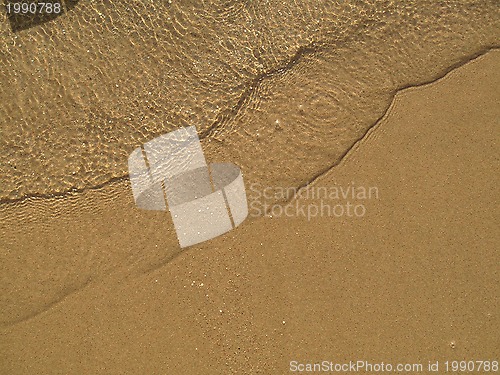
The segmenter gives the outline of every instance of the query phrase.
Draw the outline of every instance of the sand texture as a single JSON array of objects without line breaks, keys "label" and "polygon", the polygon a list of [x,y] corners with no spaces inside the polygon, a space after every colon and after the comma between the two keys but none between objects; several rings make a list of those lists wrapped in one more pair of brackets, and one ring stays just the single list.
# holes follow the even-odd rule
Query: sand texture
[{"label": "sand texture", "polygon": [[[0,304],[0,374],[288,374],[291,360],[303,362],[365,360],[394,363],[424,363],[451,360],[499,360],[499,224],[500,8],[498,1],[298,2],[113,2],[81,1],[68,13],[49,22],[14,33],[7,22],[0,23],[2,80],[0,115]],[[131,151],[154,137],[187,125],[196,125],[208,160],[234,162],[243,171],[251,215],[239,227],[215,239],[181,250],[168,212],[139,210],[135,205],[127,172],[127,158]],[[363,215],[300,215],[324,204],[341,205],[363,205]],[[339,187],[374,187],[374,196],[315,197],[313,193]],[[302,189],[298,195],[259,197],[257,187]],[[271,208],[258,211],[264,201]]]}]

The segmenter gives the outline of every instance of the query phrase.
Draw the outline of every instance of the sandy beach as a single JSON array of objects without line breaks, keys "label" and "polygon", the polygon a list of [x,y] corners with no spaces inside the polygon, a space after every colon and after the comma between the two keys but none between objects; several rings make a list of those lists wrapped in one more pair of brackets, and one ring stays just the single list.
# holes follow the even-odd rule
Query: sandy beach
[{"label": "sandy beach", "polygon": [[[14,33],[7,21],[1,24],[2,89],[0,111],[0,249],[1,253],[0,374],[285,374],[308,364],[357,362],[420,365],[407,373],[433,373],[428,366],[438,363],[440,374],[456,360],[499,362],[499,200],[498,173],[500,59],[499,8],[495,1],[434,4],[423,1],[372,4],[359,2],[254,4],[227,1],[207,4],[137,2],[112,5],[83,1],[59,18]],[[169,212],[139,210],[135,204],[127,169],[127,155],[146,141],[186,125],[196,125],[207,160],[232,162],[242,168],[250,214],[239,227],[208,241],[181,250]]]}]

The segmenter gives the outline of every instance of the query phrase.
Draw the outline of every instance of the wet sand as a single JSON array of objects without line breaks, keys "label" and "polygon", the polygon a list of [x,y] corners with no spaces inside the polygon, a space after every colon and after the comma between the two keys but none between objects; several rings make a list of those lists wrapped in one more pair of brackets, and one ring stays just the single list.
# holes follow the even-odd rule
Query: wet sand
[{"label": "wet sand", "polygon": [[[15,374],[42,373],[84,373],[269,374],[289,372],[290,360],[303,362],[365,360],[390,363],[464,359],[498,360],[498,242],[498,170],[500,54],[493,50],[431,84],[400,91],[381,120],[341,158],[341,162],[315,178],[309,188],[340,186],[376,186],[379,197],[360,201],[367,208],[364,217],[271,217],[250,218],[228,234],[180,252],[167,214],[136,210],[126,179],[56,199],[31,199],[1,207],[1,247],[3,252],[2,287],[5,291],[2,307],[1,373]],[[321,202],[303,198],[289,203],[310,206]],[[245,178],[246,186],[259,179]]]}]

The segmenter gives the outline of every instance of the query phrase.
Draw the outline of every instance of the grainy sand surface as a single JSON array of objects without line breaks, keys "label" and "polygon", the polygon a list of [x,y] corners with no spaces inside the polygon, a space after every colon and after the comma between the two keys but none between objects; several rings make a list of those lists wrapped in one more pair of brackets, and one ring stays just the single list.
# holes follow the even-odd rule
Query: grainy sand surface
[{"label": "grainy sand surface", "polygon": [[[500,101],[499,5],[494,1],[433,4],[429,2],[341,2],[328,5],[223,3],[155,5],[147,2],[111,6],[89,1],[51,22],[13,34],[4,22],[0,52],[3,73],[0,112],[0,195],[1,307],[0,373],[11,374],[234,374],[288,374],[291,360],[303,362],[366,360],[376,363],[423,363],[451,360],[499,360],[499,222],[498,156]],[[233,162],[243,169],[251,216],[231,233],[181,251],[169,213],[136,209],[126,169],[128,154],[136,147],[160,134],[195,123],[208,159]],[[312,212],[322,205],[363,205],[363,215],[301,217],[299,208]],[[377,189],[370,199],[359,196],[313,198],[314,192],[363,187]],[[300,196],[257,198],[256,185],[277,193],[280,187],[302,188]],[[266,214],[255,209],[263,202],[271,205]]]}]

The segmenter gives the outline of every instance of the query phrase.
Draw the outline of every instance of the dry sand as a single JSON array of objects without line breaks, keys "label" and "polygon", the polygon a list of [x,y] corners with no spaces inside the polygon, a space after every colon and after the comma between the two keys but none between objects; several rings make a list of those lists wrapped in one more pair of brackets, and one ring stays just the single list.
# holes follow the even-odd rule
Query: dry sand
[{"label": "dry sand", "polygon": [[[102,201],[105,195],[114,193],[112,203],[100,212],[68,210],[61,203],[58,226],[61,235],[67,234],[68,251],[76,251],[81,236],[80,250],[92,252],[93,262],[71,265],[82,272],[95,265],[115,272],[105,272],[36,315],[3,328],[1,372],[6,374],[151,373],[179,374],[288,373],[290,362],[369,360],[375,363],[422,362],[462,359],[491,360],[499,358],[498,197],[497,173],[498,169],[500,55],[496,50],[465,65],[435,83],[399,92],[385,117],[351,150],[339,165],[317,179],[311,188],[356,185],[378,187],[379,197],[361,202],[367,207],[365,217],[286,218],[273,216],[250,219],[226,235],[190,248],[153,269],[146,264],[156,255],[175,248],[175,236],[165,214],[135,210],[127,184],[110,185],[110,192],[90,191],[74,199],[72,204],[80,206]],[[36,254],[31,264],[10,264],[13,274],[32,267],[57,260],[58,254]],[[50,241],[51,232],[43,232],[37,240]],[[61,270],[52,270],[55,278],[69,266],[61,264]],[[314,205],[314,199],[301,199],[299,204]],[[123,258],[129,247],[136,249]],[[92,242],[82,243],[91,236]]]}]

